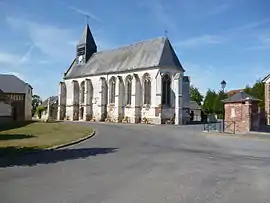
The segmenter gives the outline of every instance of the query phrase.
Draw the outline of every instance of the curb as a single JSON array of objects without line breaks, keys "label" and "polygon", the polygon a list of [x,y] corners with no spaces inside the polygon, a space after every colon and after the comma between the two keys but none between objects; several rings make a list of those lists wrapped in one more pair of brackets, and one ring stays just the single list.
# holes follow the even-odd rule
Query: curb
[{"label": "curb", "polygon": [[226,137],[240,139],[256,140],[265,141],[270,141],[270,138],[269,137],[257,136],[253,135],[252,137],[252,135],[238,134],[221,133],[209,132],[207,132],[203,131],[202,134],[206,136],[215,136]]},{"label": "curb", "polygon": [[89,139],[95,135],[96,131],[94,129],[93,132],[89,135],[85,137],[77,139],[77,140],[64,144],[58,145],[44,149],[45,150],[54,150],[63,148],[77,144],[78,144],[88,139]]},{"label": "curb", "polygon": [[[41,153],[48,150],[55,150],[70,146],[81,143],[82,142],[88,139],[89,139],[95,135],[96,131],[97,130],[93,129],[93,132],[89,135],[82,138],[76,140],[69,143],[58,145],[51,147],[42,149],[38,149],[34,151],[26,152],[21,153],[21,155],[26,156],[24,155],[29,155]],[[0,162],[4,160],[8,159],[8,157],[0,157]],[[0,167],[1,169],[1,164]]]}]

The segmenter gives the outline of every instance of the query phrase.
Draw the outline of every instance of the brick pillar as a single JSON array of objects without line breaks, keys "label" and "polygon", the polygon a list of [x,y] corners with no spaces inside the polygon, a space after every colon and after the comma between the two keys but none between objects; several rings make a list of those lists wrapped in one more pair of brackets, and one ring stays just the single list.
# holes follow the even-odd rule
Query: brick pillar
[{"label": "brick pillar", "polygon": [[265,86],[265,112],[266,116],[265,114],[266,120],[266,124],[269,125],[270,125],[270,108],[269,110],[270,104],[270,96],[269,98],[270,94],[269,96],[270,90],[270,83],[267,83],[266,81]]}]

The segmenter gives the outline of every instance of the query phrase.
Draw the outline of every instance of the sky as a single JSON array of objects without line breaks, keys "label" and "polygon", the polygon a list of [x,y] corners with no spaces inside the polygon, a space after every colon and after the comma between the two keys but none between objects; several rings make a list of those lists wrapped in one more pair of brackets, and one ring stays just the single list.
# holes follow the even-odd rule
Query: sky
[{"label": "sky", "polygon": [[85,15],[90,16],[88,21],[97,44],[99,51],[111,49],[136,42],[162,36],[167,35],[173,46],[185,71],[185,75],[190,76],[192,85],[196,86],[204,94],[208,88],[220,91],[220,82],[224,79],[227,83],[226,90],[242,88],[266,76],[270,71],[270,0],[154,0],[39,0],[0,0],[0,73],[14,74],[32,85],[35,93],[45,99],[49,96],[57,95],[60,81],[75,56],[75,47],[83,31],[87,21]]}]

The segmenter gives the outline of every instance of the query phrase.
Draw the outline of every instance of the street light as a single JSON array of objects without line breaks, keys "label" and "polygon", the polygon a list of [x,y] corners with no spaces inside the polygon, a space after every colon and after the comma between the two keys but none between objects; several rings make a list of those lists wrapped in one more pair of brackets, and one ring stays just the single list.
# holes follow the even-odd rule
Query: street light
[{"label": "street light", "polygon": [[[225,80],[222,80],[220,84],[221,84],[221,86],[223,94],[225,93],[224,90],[226,86],[226,84],[227,84]],[[223,128],[222,126],[223,130],[224,132],[225,118],[225,106],[223,103]]]},{"label": "street light", "polygon": [[225,90],[226,84],[227,84],[225,80],[222,80],[220,84],[221,84],[221,88],[222,88],[224,94],[224,88]]}]

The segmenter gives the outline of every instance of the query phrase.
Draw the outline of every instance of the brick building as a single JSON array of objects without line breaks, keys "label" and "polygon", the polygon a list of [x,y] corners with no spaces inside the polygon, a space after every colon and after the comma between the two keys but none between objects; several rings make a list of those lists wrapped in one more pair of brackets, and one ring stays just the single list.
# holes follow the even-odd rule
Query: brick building
[{"label": "brick building", "polygon": [[261,81],[264,82],[265,86],[265,106],[266,120],[266,124],[269,125],[270,125],[270,74],[268,75]]},{"label": "brick building", "polygon": [[230,97],[222,101],[224,102],[225,114],[224,131],[230,133],[243,133],[248,132],[252,130],[259,130],[260,124],[260,115],[259,110],[258,103],[260,100],[254,97],[253,97],[242,91],[238,93],[237,93]]}]

